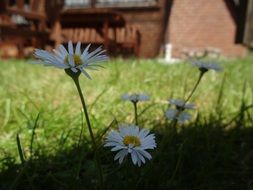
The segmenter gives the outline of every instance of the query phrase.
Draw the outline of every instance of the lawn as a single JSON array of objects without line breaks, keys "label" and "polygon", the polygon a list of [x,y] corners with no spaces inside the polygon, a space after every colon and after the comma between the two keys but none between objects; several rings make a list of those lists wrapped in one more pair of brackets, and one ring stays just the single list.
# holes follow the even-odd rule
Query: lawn
[{"label": "lawn", "polygon": [[[90,72],[92,81],[81,75],[80,81],[91,117],[92,126],[97,135],[101,135],[113,121],[112,129],[116,123],[131,123],[134,119],[132,103],[121,100],[121,95],[128,92],[145,93],[150,96],[150,101],[139,104],[140,120],[140,126],[151,129],[157,136],[158,147],[153,153],[153,159],[141,168],[133,166],[127,161],[122,165],[113,162],[113,154],[107,149],[100,147],[99,152],[101,156],[105,179],[104,189],[127,189],[131,188],[140,189],[150,189],[154,187],[178,189],[248,189],[253,188],[253,182],[251,178],[253,174],[253,129],[252,113],[253,97],[253,57],[219,61],[224,69],[222,73],[207,72],[190,101],[197,105],[197,109],[191,112],[193,119],[185,125],[179,125],[176,131],[170,127],[170,123],[164,118],[164,113],[168,106],[168,98],[186,98],[198,78],[199,70],[188,63],[166,65],[154,60],[125,60],[117,59],[104,63],[105,69]],[[3,189],[15,188],[20,189],[53,189],[94,189],[97,183],[87,129],[83,127],[84,137],[80,143],[80,135],[82,128],[82,118],[80,101],[72,80],[62,70],[30,64],[30,60],[8,60],[0,62],[0,74],[1,78],[0,87],[0,121],[1,125],[0,142],[0,158],[1,162],[0,185]],[[25,163],[21,163],[18,152],[16,136],[18,134],[25,156]]]}]

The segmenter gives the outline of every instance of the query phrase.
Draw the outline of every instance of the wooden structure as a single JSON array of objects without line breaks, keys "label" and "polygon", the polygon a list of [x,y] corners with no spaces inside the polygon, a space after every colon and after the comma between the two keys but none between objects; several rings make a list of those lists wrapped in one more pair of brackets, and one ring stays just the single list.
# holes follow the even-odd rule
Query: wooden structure
[{"label": "wooden structure", "polygon": [[55,42],[56,47],[58,43],[65,43],[69,40],[75,42],[78,40],[85,44],[91,43],[104,46],[106,48],[110,55],[133,55],[136,57],[153,57],[157,55],[161,44],[163,19],[164,3],[167,0],[46,0],[46,5],[47,15],[49,19],[49,25],[52,30],[50,37],[52,44]]},{"label": "wooden structure", "polygon": [[[87,44],[91,43],[99,45],[102,44],[109,54],[118,54],[122,52],[126,53],[127,52],[134,54],[135,56],[139,56],[140,34],[137,28],[131,25],[127,24],[122,14],[116,11],[106,8],[79,8],[73,7],[71,8],[63,6],[59,13],[59,14],[52,25],[53,30],[50,36],[51,40],[55,42],[55,46],[66,43],[71,39],[75,44],[78,40],[82,42],[82,44]],[[94,7],[94,2],[90,4]]]},{"label": "wooden structure", "polygon": [[32,0],[28,1],[20,0],[13,1],[9,0],[1,0],[0,5],[0,45],[2,46],[5,44],[16,44],[19,49],[20,56],[24,55],[23,54],[24,46],[35,46],[37,47],[44,46],[46,42],[48,34],[46,27],[46,16],[44,7],[45,7],[45,0]]},{"label": "wooden structure", "polygon": [[[142,10],[147,8],[148,12],[144,10],[146,15],[142,15],[145,19],[149,19],[149,8],[154,9],[158,13],[157,4],[158,0],[119,0],[114,1],[108,0],[0,0],[0,46],[8,44],[14,44],[19,50],[19,56],[22,56],[24,48],[28,46],[35,47],[42,47],[45,45],[53,47],[57,47],[61,43],[66,44],[70,39],[75,43],[80,40],[83,44],[90,44],[103,45],[111,55],[125,55],[146,56],[143,52],[146,48],[141,48],[142,34],[141,30],[145,30],[146,33],[150,33],[151,37],[145,36],[145,42],[147,37],[150,42],[144,47],[150,47],[150,50],[157,47],[152,44],[160,35],[153,35],[149,29],[140,28],[138,23],[132,22],[136,19],[129,20],[129,16],[137,14],[130,11],[135,11]],[[152,51],[152,54],[156,54],[157,51]],[[124,7],[128,10],[125,13]],[[160,18],[156,16],[159,22]],[[160,27],[154,27],[159,30]],[[145,21],[146,25],[150,25]],[[0,54],[3,49],[1,47]],[[143,22],[139,20],[138,22]]]},{"label": "wooden structure", "polygon": [[[222,55],[229,56],[242,56],[246,51],[245,45],[252,48],[253,44],[252,29],[252,9],[252,0],[215,0],[211,1],[201,0],[196,1],[188,0],[0,0],[0,45],[11,43],[17,45],[22,56],[23,47],[29,46],[38,47],[48,46],[55,47],[61,43],[66,44],[70,39],[75,43],[79,41],[86,45],[90,43],[97,45],[103,45],[111,55],[128,54],[134,55],[138,57],[151,58],[161,55],[166,52],[173,57],[181,57],[183,50],[190,49],[205,50],[206,48],[219,49]],[[0,48],[1,55],[2,48]]]}]

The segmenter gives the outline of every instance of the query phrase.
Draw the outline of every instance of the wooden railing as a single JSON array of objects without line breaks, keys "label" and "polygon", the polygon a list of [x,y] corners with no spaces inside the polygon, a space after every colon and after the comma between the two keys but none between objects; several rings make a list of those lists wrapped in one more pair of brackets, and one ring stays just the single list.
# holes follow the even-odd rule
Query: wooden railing
[{"label": "wooden railing", "polygon": [[18,15],[29,21],[32,21],[35,26],[38,30],[44,30],[45,28],[46,15],[45,14],[45,0],[29,0],[28,4],[27,1],[21,0],[12,1],[8,0],[1,0],[2,2],[2,6],[3,6],[1,10],[2,15],[8,16],[10,17],[13,15]]},{"label": "wooden railing", "polygon": [[7,13],[10,14],[18,14],[23,16],[28,19],[33,20],[44,20],[46,17],[45,13],[44,0],[29,0],[28,4],[27,2],[23,0],[16,0],[13,4],[13,1],[7,0],[1,0],[4,2],[5,8],[4,8]]},{"label": "wooden railing", "polygon": [[1,5],[0,12],[0,45],[9,44],[13,44],[17,46],[19,50],[19,56],[25,55],[23,53],[25,46],[32,46],[43,47],[48,37],[49,32],[48,31],[46,25],[45,0],[14,0],[16,1],[10,0],[0,0],[0,7]]},{"label": "wooden railing", "polygon": [[[125,26],[127,27],[115,28],[109,28],[108,32],[109,48],[108,46],[110,52],[110,48],[113,53],[122,53],[122,51],[127,50],[137,57],[139,56],[140,38],[140,34],[137,28],[133,26],[129,25]],[[105,40],[94,28],[69,28],[67,29],[63,29],[61,33],[61,43],[67,43],[70,39],[73,43],[77,43],[79,41],[85,44],[93,43],[94,44],[104,44]]]}]

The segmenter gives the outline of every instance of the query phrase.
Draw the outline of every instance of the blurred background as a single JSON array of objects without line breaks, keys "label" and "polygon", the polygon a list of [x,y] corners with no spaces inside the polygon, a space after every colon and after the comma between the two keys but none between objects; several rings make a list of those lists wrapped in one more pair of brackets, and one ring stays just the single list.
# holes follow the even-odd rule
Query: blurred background
[{"label": "blurred background", "polygon": [[13,57],[26,57],[31,55],[35,47],[50,49],[57,47],[61,43],[66,44],[70,39],[75,43],[80,40],[84,44],[89,44],[102,45],[107,49],[109,54],[115,56],[131,56],[143,58],[153,58],[159,56],[170,62],[173,58],[194,57],[203,57],[208,56],[219,57],[220,55],[228,57],[240,57],[246,55],[248,51],[253,45],[253,0],[211,0],[213,1],[200,0],[196,1],[192,0],[0,0],[0,55],[2,58]]}]

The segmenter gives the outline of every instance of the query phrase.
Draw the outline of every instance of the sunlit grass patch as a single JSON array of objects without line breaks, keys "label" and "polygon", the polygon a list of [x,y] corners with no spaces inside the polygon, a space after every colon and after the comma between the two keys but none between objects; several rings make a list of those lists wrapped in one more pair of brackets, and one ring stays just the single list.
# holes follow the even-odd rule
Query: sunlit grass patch
[{"label": "sunlit grass patch", "polygon": [[[38,137],[43,139],[44,134],[48,143],[55,140],[61,136],[64,131],[79,129],[81,108],[79,104],[79,97],[75,94],[75,90],[70,79],[63,72],[54,69],[50,67],[46,68],[29,64],[29,60],[12,60],[0,62],[0,71],[1,79],[0,104],[2,108],[0,114],[0,121],[3,125],[0,141],[4,148],[7,144],[8,149],[15,150],[15,142],[13,139],[17,131],[22,130],[22,133],[29,135],[29,130],[27,124],[31,118],[35,118],[39,112],[43,121],[43,125],[37,129],[42,134]],[[170,98],[185,98],[198,77],[196,69],[187,63],[168,65],[163,65],[153,60],[113,60],[105,65],[106,69],[94,72],[90,75],[96,80],[87,80],[83,78],[80,81],[87,99],[89,108],[92,114],[92,121],[96,129],[105,128],[115,117],[120,121],[129,122],[133,120],[132,110],[132,106],[126,102],[122,102],[121,98],[122,94],[127,92],[138,93],[144,92],[150,95],[151,101],[144,104],[140,104],[140,111],[149,105],[150,107],[145,113],[140,116],[140,121],[152,127],[152,120],[162,120],[164,116],[164,111],[167,107],[167,100]],[[224,73],[218,73],[210,72],[206,74],[193,97],[191,101],[196,104],[199,112],[208,116],[209,113],[216,111],[216,107],[220,106],[222,110],[222,114],[229,119],[240,107],[243,94],[243,86],[246,81],[246,90],[244,95],[245,103],[249,105],[252,101],[253,77],[249,72],[253,69],[252,58],[235,60],[223,62]],[[218,106],[218,93],[223,93]],[[225,80],[222,92],[220,92],[223,78]]]},{"label": "sunlit grass patch", "polygon": [[[189,123],[182,125],[175,131],[165,118],[165,112],[168,107],[168,99],[185,99],[189,94],[199,75],[198,70],[190,64],[185,62],[171,65],[164,65],[154,60],[112,60],[104,65],[105,69],[90,73],[93,80],[79,79],[87,101],[94,131],[101,137],[106,131],[109,124],[113,121],[127,123],[134,122],[133,106],[128,102],[121,100],[122,94],[143,93],[150,95],[149,101],[138,104],[138,121],[140,125],[150,129],[156,134],[158,141],[158,148],[154,152],[154,159],[142,170],[138,171],[127,162],[120,168],[112,163],[113,157],[100,148],[103,166],[105,170],[107,179],[117,178],[113,184],[106,180],[106,187],[110,188],[127,187],[138,181],[135,187],[140,188],[142,184],[155,184],[170,188],[183,188],[190,184],[204,188],[206,180],[225,173],[224,168],[229,174],[229,184],[225,184],[226,179],[221,178],[224,187],[232,187],[232,179],[239,177],[233,173],[237,169],[231,166],[234,162],[246,180],[250,173],[244,165],[236,161],[242,159],[247,161],[252,146],[250,136],[252,123],[253,83],[253,77],[250,71],[253,69],[253,58],[249,57],[244,59],[222,61],[221,64],[224,69],[222,73],[207,72],[190,101],[196,104],[197,109],[192,111],[193,117]],[[13,164],[19,162],[16,138],[18,134],[26,158],[30,167],[24,169],[31,174],[36,174],[31,179],[33,184],[49,184],[55,182],[64,189],[77,185],[74,181],[80,182],[92,186],[95,182],[92,154],[87,128],[83,128],[84,136],[80,145],[80,137],[83,121],[79,99],[71,80],[60,70],[31,65],[28,60],[10,60],[0,62],[0,74],[1,78],[0,87],[0,122],[2,126],[0,137],[0,148],[1,170],[9,172],[16,177],[19,166]],[[153,175],[160,175],[159,169],[166,175],[159,180],[153,179]],[[211,189],[217,185],[214,179],[208,185]],[[123,171],[123,183],[121,174],[112,173],[119,170]],[[31,143],[33,134],[33,151],[31,154]],[[39,182],[39,177],[43,176],[45,180]],[[27,184],[26,177],[20,183]],[[243,184],[243,178],[239,178],[239,183]],[[231,154],[236,156],[230,159]],[[101,143],[101,138],[96,139]],[[217,150],[219,155],[214,155]],[[228,165],[222,166],[227,161]],[[14,166],[14,170],[8,167]]]}]

